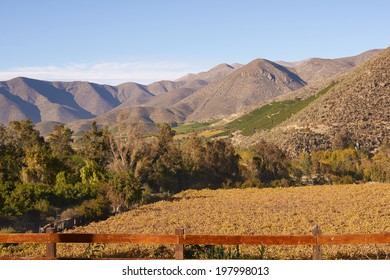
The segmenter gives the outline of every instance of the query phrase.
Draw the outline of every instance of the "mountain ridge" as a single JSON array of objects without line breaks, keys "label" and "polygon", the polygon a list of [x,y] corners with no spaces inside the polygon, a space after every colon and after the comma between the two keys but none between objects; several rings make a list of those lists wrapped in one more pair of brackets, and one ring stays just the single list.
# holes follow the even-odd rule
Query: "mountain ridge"
[{"label": "mountain ridge", "polygon": [[[317,68],[320,74],[313,70],[308,71],[312,66],[304,68],[302,62],[294,66],[278,63],[264,59],[256,59],[245,65],[222,63],[206,71],[195,74],[190,74],[173,81],[159,81],[146,85],[130,82],[121,84],[117,86],[103,85],[81,81],[69,82],[56,81],[52,82],[20,77],[0,82],[0,123],[7,125],[9,121],[29,118],[35,123],[45,123],[59,122],[67,124],[76,123],[89,123],[95,120],[108,124],[114,119],[119,119],[114,114],[127,115],[126,119],[132,123],[141,122],[145,123],[202,121],[213,118],[222,118],[230,115],[248,111],[275,98],[289,95],[297,90],[306,88],[326,76],[331,79],[334,75],[348,71],[358,64],[368,59],[375,54],[378,50],[371,50],[356,56],[331,60],[326,59],[306,60],[305,65],[320,64]],[[330,74],[326,74],[327,69],[331,69]]]},{"label": "mountain ridge", "polygon": [[220,118],[230,114],[236,113],[246,107],[256,105],[266,100],[299,88],[304,86],[305,82],[298,77],[298,76],[282,66],[268,60],[262,59],[257,59],[242,67],[218,81],[207,86],[197,91],[193,94],[179,102],[175,107],[180,110],[184,107],[190,108],[192,112],[186,120],[193,121],[200,121],[212,118]]}]

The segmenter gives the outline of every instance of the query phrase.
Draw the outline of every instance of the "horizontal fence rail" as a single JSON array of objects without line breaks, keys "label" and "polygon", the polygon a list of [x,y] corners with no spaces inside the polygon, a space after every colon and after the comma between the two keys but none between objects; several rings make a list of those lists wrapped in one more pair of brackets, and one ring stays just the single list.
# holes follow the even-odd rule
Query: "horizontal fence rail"
[{"label": "horizontal fence rail", "polygon": [[41,234],[0,234],[0,243],[121,243],[144,244],[178,244],[178,235],[149,235],[127,234],[76,234],[68,233],[70,234],[54,233],[52,234],[45,233]]},{"label": "horizontal fence rail", "polygon": [[46,233],[5,234],[0,234],[0,243],[16,244],[21,243],[47,243],[47,257],[52,258],[56,258],[56,243],[115,243],[175,245],[175,259],[184,259],[184,245],[273,245],[278,246],[292,245],[296,246],[305,245],[313,246],[313,259],[321,259],[321,245],[328,245],[365,244],[390,244],[390,233],[372,234],[355,234],[325,235],[321,234],[319,228],[315,227],[313,231],[313,235],[190,235],[184,234],[184,229],[177,229],[174,235],[127,234],[99,234],[77,233],[55,233],[53,229],[48,229]]},{"label": "horizontal fence rail", "polygon": [[354,234],[332,235],[325,235],[319,236],[316,243],[316,237],[307,235],[257,235],[246,236],[212,235],[185,235],[181,236],[173,235],[146,235],[124,234],[36,234],[0,234],[0,243],[94,243],[120,243],[143,244],[158,244],[173,245],[177,244],[190,245],[284,245],[334,245],[357,244],[390,244],[390,233],[382,234]]}]

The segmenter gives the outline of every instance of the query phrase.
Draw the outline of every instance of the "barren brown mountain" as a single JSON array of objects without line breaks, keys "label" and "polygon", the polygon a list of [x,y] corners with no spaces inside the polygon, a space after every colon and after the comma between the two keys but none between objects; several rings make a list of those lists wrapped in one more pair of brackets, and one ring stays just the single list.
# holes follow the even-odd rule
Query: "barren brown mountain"
[{"label": "barren brown mountain", "polygon": [[174,89],[168,92],[155,97],[145,104],[144,106],[150,107],[163,108],[168,108],[173,105],[192,94],[196,91],[196,88],[192,88],[183,87],[175,89]]},{"label": "barren brown mountain", "polygon": [[120,85],[117,87],[118,93],[118,98],[120,98],[121,102],[121,104],[117,107],[119,108],[123,108],[137,106],[146,103],[151,100],[154,96],[150,91],[148,91],[147,87],[143,85],[137,83],[129,82],[130,83],[125,83]]},{"label": "barren brown mountain", "polygon": [[221,118],[231,114],[246,110],[251,107],[258,105],[267,100],[302,87],[306,84],[301,78],[284,67],[270,61],[262,59],[257,59],[226,76],[222,79],[207,86],[197,91],[174,106],[177,109],[189,113],[187,121],[199,121],[214,118]]},{"label": "barren brown mountain", "polygon": [[189,87],[197,82],[201,81],[200,83],[204,85],[205,84],[209,84],[217,81],[223,78],[241,67],[242,65],[238,64],[234,64],[234,66],[228,64],[222,63],[224,64],[220,64],[205,72],[201,72],[197,74],[188,74],[185,76],[178,79],[177,82],[184,82],[184,86]]},{"label": "barren brown mountain", "polygon": [[[68,98],[72,98],[72,95],[74,100],[80,107],[94,115],[99,115],[106,112],[111,110],[119,105],[121,102],[117,95],[117,89],[114,87],[106,85],[100,85],[95,83],[83,82],[52,82],[51,86],[47,81],[46,84],[50,85],[50,88],[42,88],[41,94],[46,94],[55,95],[57,91],[61,91],[62,94],[68,96]],[[53,103],[61,103],[61,99],[53,100]],[[61,121],[60,115],[57,121]],[[50,118],[49,117],[44,119],[47,120]],[[36,83],[40,83],[37,80]]]},{"label": "barren brown mountain", "polygon": [[[147,123],[197,121],[224,117],[236,112],[245,112],[278,96],[282,97],[301,88],[309,81],[309,87],[319,80],[347,70],[374,55],[376,51],[370,51],[354,57],[333,60],[313,59],[298,63],[285,63],[286,67],[264,59],[257,59],[246,65],[235,64],[231,65],[221,64],[207,71],[196,74],[190,74],[175,81],[161,81],[146,85],[131,82],[122,84],[117,87],[86,82],[52,82],[42,81],[26,78],[17,78],[0,83],[0,123],[6,124],[10,121],[29,118],[35,123],[41,123],[42,130],[47,130],[51,123],[59,122],[67,124],[77,122],[72,127],[84,127],[92,121],[97,120],[103,124],[112,124],[113,120],[119,118],[118,114],[132,123],[142,122]],[[311,94],[312,90],[306,90]]]},{"label": "barren brown mountain", "polygon": [[163,80],[165,81],[161,81],[155,82],[145,87],[151,93],[156,96],[169,92],[178,88],[182,87],[184,83],[183,82],[169,81]]},{"label": "barren brown mountain", "polygon": [[371,50],[355,56],[333,59],[312,58],[302,61],[290,63],[288,62],[277,62],[284,66],[301,77],[305,82],[309,84],[325,80],[337,74],[355,67],[366,61],[376,55],[381,50]]},{"label": "barren brown mountain", "polygon": [[[53,82],[43,81],[21,77],[0,83],[0,123],[5,124],[12,120],[30,119],[35,123],[43,122],[42,128],[53,122],[69,123],[75,121],[94,118],[114,109],[136,107],[151,102],[148,107],[162,108],[170,106],[193,93],[197,89],[221,78],[235,70],[233,66],[217,66],[206,72],[192,75],[192,79],[177,81],[161,81],[146,85],[131,82],[122,84],[117,87],[86,82]],[[163,116],[170,115],[169,110],[162,114],[154,114],[157,122],[167,120],[166,116],[158,119],[159,115]],[[133,122],[137,122],[138,114],[132,113],[128,116],[134,116]],[[150,108],[145,110],[134,109],[130,111],[137,112],[150,111]],[[142,123],[147,117],[142,114],[140,119]],[[176,120],[177,116],[173,116],[171,120]],[[179,115],[180,120],[184,119]],[[152,110],[156,112],[162,110]]]},{"label": "barren brown mountain", "polygon": [[[48,121],[60,121],[65,123],[80,119],[90,118],[96,115],[77,103],[77,98],[62,88],[55,87],[52,83],[48,82],[24,78],[16,78],[9,81],[0,83],[0,95],[3,100],[0,104],[1,108],[0,122],[6,124],[12,120],[26,118],[30,118],[33,122]],[[108,101],[101,105],[104,108],[110,108],[114,107]],[[91,96],[91,104],[94,104],[94,97]]]}]

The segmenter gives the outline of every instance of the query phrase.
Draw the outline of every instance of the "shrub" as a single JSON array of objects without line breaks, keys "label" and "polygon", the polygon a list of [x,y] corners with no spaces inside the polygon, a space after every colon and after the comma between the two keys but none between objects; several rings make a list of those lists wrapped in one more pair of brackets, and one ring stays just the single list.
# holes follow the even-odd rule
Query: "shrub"
[{"label": "shrub", "polygon": [[338,177],[334,177],[333,179],[333,183],[336,184],[352,184],[356,181],[351,177],[353,176],[347,175],[346,176]]},{"label": "shrub", "polygon": [[289,187],[290,185],[290,184],[289,180],[288,180],[284,178],[277,180],[273,180],[270,184],[271,187]]},{"label": "shrub", "polygon": [[256,178],[252,178],[248,179],[244,182],[241,184],[241,188],[261,188],[262,186],[262,184],[260,180]]},{"label": "shrub", "polygon": [[0,228],[0,234],[8,234],[17,233],[17,231],[12,227],[7,227],[5,228]]},{"label": "shrub", "polygon": [[104,219],[108,217],[110,213],[110,205],[108,200],[103,195],[99,195],[96,199],[93,199],[85,201],[79,206],[78,206],[76,211],[80,213],[82,217],[83,215],[87,221],[95,221]]}]

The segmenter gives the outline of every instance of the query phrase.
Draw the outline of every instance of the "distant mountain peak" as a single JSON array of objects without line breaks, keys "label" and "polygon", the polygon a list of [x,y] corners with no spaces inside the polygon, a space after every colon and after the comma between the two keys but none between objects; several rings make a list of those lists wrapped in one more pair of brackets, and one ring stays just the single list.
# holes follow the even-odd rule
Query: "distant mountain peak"
[{"label": "distant mountain peak", "polygon": [[225,68],[234,69],[234,67],[226,63],[222,63],[210,69],[209,71],[213,70],[217,70]]}]

